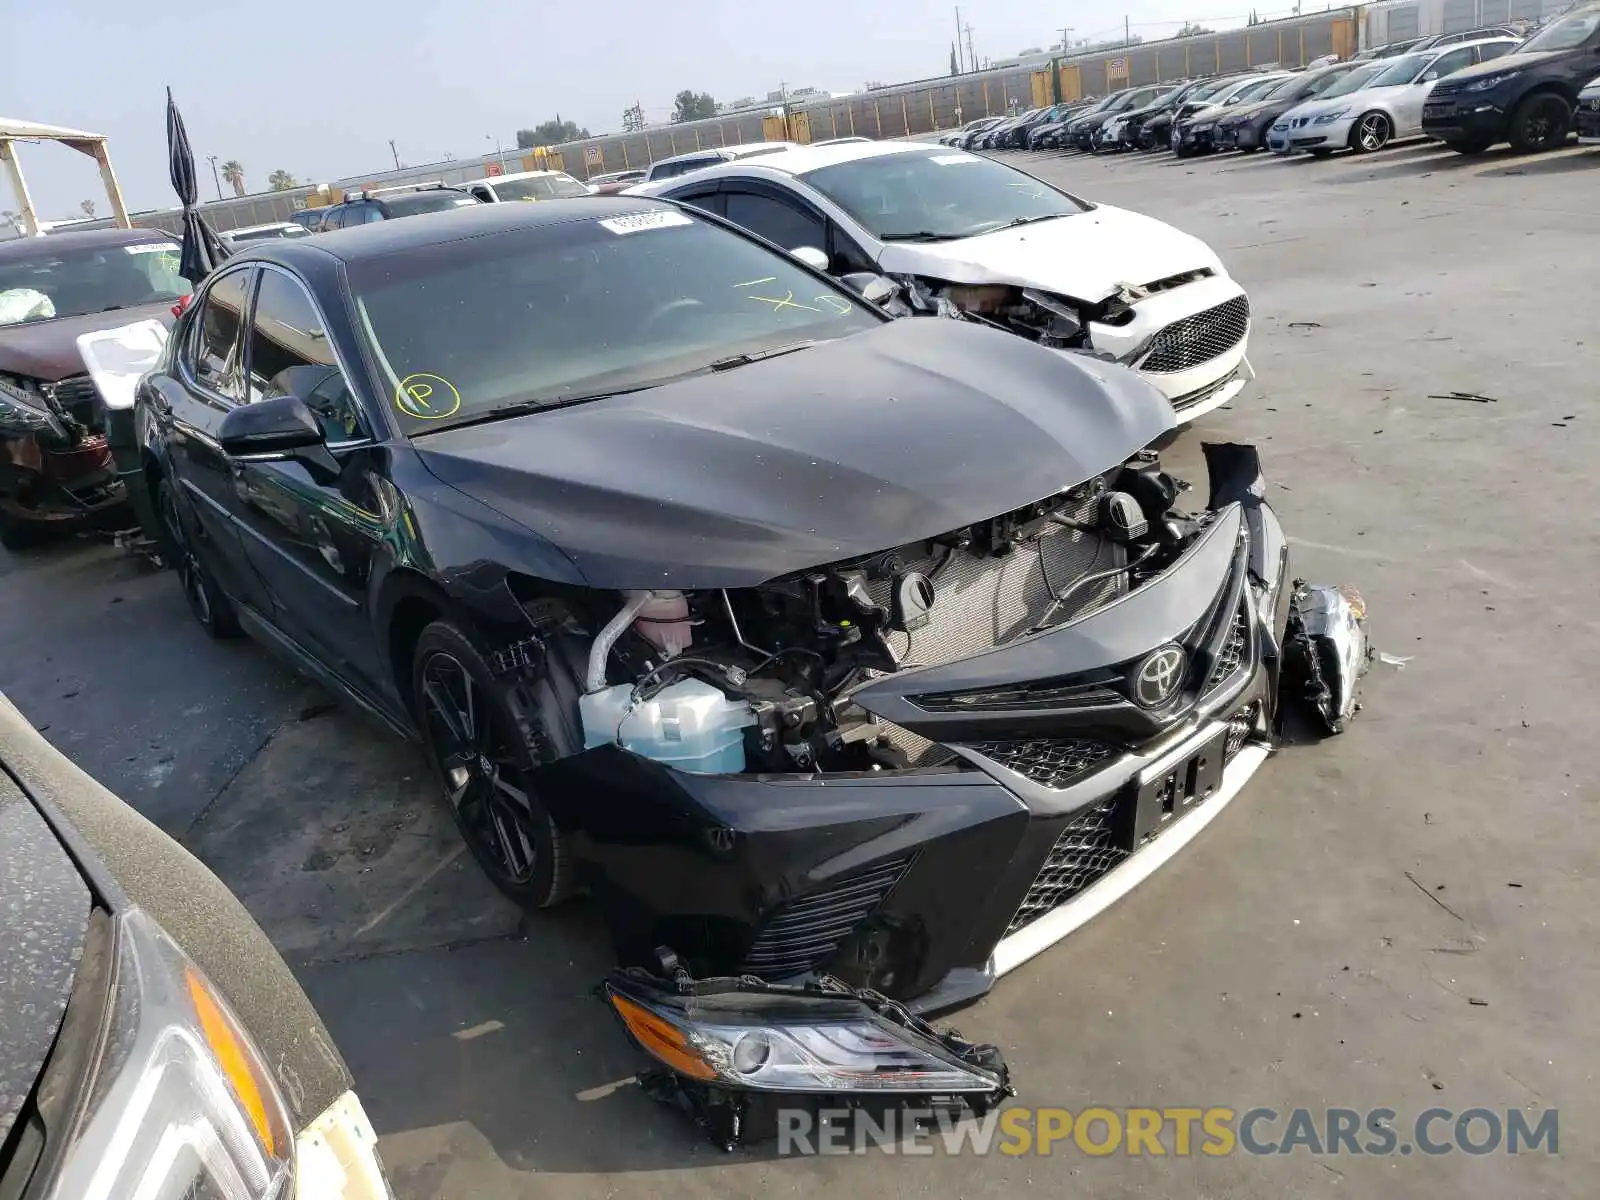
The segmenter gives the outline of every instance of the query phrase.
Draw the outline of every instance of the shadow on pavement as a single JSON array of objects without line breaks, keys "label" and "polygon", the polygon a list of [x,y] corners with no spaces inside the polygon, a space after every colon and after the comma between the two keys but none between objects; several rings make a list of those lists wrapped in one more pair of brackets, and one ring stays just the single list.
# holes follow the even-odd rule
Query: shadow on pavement
[{"label": "shadow on pavement", "polygon": [[1498,177],[1557,174],[1576,171],[1588,171],[1600,169],[1600,148],[1586,146],[1544,156],[1525,157],[1510,165],[1484,172],[1484,177]]}]

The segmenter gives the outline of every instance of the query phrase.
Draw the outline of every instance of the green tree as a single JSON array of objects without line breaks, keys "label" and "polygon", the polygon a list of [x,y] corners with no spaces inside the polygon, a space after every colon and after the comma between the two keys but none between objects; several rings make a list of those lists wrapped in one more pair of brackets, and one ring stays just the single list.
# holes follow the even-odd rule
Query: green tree
[{"label": "green tree", "polygon": [[952,42],[950,56],[950,69],[949,73],[953,76],[959,74],[959,65],[955,46]]},{"label": "green tree", "polygon": [[299,186],[294,175],[283,169],[277,169],[272,172],[268,179],[269,187],[275,191],[284,191],[293,189]]},{"label": "green tree", "polygon": [[221,175],[232,187],[236,196],[245,196],[244,171],[241,163],[236,160],[229,160],[221,166]]},{"label": "green tree", "polygon": [[548,120],[531,129],[518,130],[516,136],[517,146],[522,149],[527,149],[542,145],[556,145],[591,137],[590,132],[571,121],[563,120],[558,113],[553,120]]},{"label": "green tree", "polygon": [[717,116],[716,102],[709,93],[696,93],[688,88],[676,94],[672,121],[679,122],[710,118]]},{"label": "green tree", "polygon": [[645,128],[646,122],[641,103],[636,101],[635,104],[624,110],[622,117],[622,128],[624,132],[636,132],[641,131]]},{"label": "green tree", "polygon": [[80,209],[84,212],[85,216],[92,219],[95,215],[95,202],[91,199],[86,199],[80,203]]}]

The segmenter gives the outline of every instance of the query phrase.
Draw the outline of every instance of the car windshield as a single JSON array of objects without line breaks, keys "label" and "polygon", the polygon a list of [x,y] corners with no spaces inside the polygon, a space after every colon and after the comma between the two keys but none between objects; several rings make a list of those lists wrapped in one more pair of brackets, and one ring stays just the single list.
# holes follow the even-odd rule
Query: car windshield
[{"label": "car windshield", "polygon": [[419,247],[350,264],[349,273],[359,320],[387,395],[405,432],[419,434],[512,409],[547,408],[624,390],[638,390],[698,372],[735,366],[754,356],[854,334],[882,323],[872,310],[786,257],[737,234],[677,210],[657,209],[625,215],[533,226]]},{"label": "car windshield", "polygon": [[1255,99],[1267,94],[1278,86],[1281,80],[1268,78],[1242,87],[1227,100],[1227,105],[1238,105]]},{"label": "car windshield", "polygon": [[1331,86],[1320,94],[1320,98],[1327,99],[1349,94],[1368,86],[1373,79],[1388,69],[1388,63],[1377,63],[1359,67],[1345,75]]},{"label": "car windshield", "polygon": [[34,252],[21,259],[8,257],[0,261],[0,327],[174,301],[190,293],[191,285],[178,274],[181,247],[175,242],[152,242],[65,249],[51,246],[49,237],[29,243]]},{"label": "car windshield", "polygon": [[1552,24],[1515,50],[1516,54],[1537,53],[1570,49],[1580,46],[1590,38],[1600,26],[1600,7],[1570,15]]},{"label": "car windshield", "polygon": [[524,200],[532,201],[555,198],[567,198],[588,195],[587,187],[562,173],[492,183],[495,194],[501,201]]},{"label": "car windshield", "polygon": [[1092,207],[1008,166],[964,152],[943,153],[913,152],[881,155],[825,167],[803,174],[802,179],[846,210],[872,234],[885,241],[929,241],[959,239],[1041,219],[1076,216]]},{"label": "car windshield", "polygon": [[457,207],[473,205],[479,203],[474,197],[459,191],[448,189],[440,189],[384,198],[392,216],[396,217],[444,211]]}]

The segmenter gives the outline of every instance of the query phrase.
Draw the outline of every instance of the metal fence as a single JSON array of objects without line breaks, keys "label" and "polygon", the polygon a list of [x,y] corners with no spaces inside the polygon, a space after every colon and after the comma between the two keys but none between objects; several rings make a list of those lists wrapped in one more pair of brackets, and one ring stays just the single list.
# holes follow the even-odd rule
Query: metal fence
[{"label": "metal fence", "polygon": [[[901,138],[952,128],[970,120],[1031,107],[1043,94],[1044,101],[1102,95],[1121,88],[1273,65],[1296,67],[1333,52],[1347,57],[1356,50],[1359,8],[1343,8],[1217,33],[1138,44],[1123,49],[1059,58],[1044,56],[1005,67],[878,88],[845,96],[789,100],[789,135],[808,142],[835,137]],[[205,203],[206,218],[221,231],[287,219],[298,209],[338,201],[346,191],[437,180],[451,185],[545,166],[561,168],[581,179],[603,172],[644,168],[654,161],[695,150],[768,140],[768,109],[755,110],[624,134],[614,134],[548,147],[546,156],[516,148],[474,158],[348,177],[329,184]],[[134,225],[178,231],[178,210],[133,214]],[[1499,0],[1516,8],[1546,0]],[[1497,0],[1449,0],[1491,6]]]}]

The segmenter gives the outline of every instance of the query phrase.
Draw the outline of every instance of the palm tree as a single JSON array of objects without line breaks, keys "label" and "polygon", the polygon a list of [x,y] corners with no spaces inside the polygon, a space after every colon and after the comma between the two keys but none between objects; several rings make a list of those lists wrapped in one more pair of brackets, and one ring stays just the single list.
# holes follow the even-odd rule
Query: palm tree
[{"label": "palm tree", "polygon": [[278,169],[273,171],[269,177],[268,182],[272,190],[277,191],[290,190],[298,186],[296,178],[290,173],[282,169]]},{"label": "palm tree", "polygon": [[86,217],[92,219],[95,215],[95,202],[91,199],[85,199],[79,204]]},{"label": "palm tree", "polygon": [[245,196],[244,175],[244,170],[241,163],[231,159],[224,163],[221,169],[222,176],[233,188],[236,196]]}]

